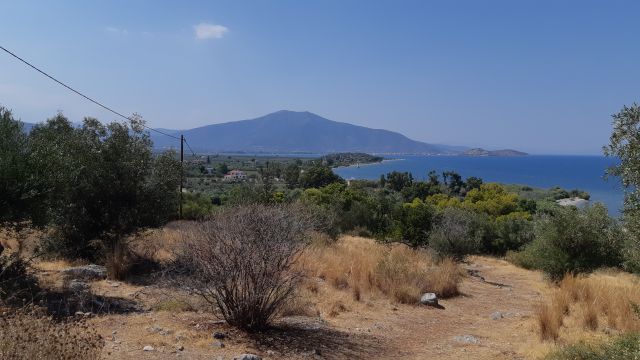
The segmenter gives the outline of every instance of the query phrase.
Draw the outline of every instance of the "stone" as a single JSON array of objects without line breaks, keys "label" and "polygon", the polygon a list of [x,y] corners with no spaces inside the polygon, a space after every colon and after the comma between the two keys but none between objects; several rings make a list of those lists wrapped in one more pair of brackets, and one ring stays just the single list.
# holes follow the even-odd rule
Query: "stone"
[{"label": "stone", "polygon": [[152,346],[148,345],[143,347],[143,351],[148,352],[154,351],[154,348]]},{"label": "stone", "polygon": [[80,281],[75,279],[72,279],[68,284],[68,288],[75,293],[78,293],[87,291],[90,287],[90,285],[85,282]]},{"label": "stone", "polygon": [[180,345],[176,347],[177,352],[178,351],[182,351],[184,350],[184,346]]},{"label": "stone", "polygon": [[461,343],[470,344],[479,344],[480,342],[480,340],[474,336],[472,335],[461,335],[463,336],[458,336],[454,337],[454,340]]},{"label": "stone", "polygon": [[502,312],[501,312],[498,311],[491,314],[491,318],[494,320],[499,320],[503,318],[504,318],[504,316]]},{"label": "stone", "polygon": [[252,354],[242,354],[234,358],[234,360],[261,360],[263,359],[259,356]]},{"label": "stone", "polygon": [[429,305],[433,306],[438,305],[438,299],[435,293],[426,293],[421,296],[420,303],[424,305]]},{"label": "stone", "polygon": [[107,275],[106,267],[98,265],[92,264],[83,266],[73,267],[62,270],[62,273],[69,278],[84,280],[101,280],[106,279]]},{"label": "stone", "polygon": [[226,335],[224,333],[220,332],[214,332],[212,336],[213,336],[214,340],[215,339],[221,340],[226,338]]},{"label": "stone", "polygon": [[211,346],[218,348],[224,348],[225,346],[222,342],[216,341],[212,343]]}]

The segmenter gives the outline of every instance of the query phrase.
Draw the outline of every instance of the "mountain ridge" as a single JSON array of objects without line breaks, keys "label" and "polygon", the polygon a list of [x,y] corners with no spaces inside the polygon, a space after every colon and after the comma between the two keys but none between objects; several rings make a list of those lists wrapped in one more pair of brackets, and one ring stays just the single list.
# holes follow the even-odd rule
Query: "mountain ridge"
[{"label": "mountain ridge", "polygon": [[[301,112],[282,110],[256,118],[215,124],[179,131],[184,134],[193,149],[202,152],[274,152],[287,153],[304,152],[315,153],[348,152],[427,154],[454,154],[459,152],[458,148],[445,145],[437,145],[413,140],[399,133],[382,129],[375,129],[327,119],[307,111]],[[151,133],[154,144],[157,148],[175,147],[175,141],[163,139],[162,135]],[[175,130],[162,129],[171,133]]]}]

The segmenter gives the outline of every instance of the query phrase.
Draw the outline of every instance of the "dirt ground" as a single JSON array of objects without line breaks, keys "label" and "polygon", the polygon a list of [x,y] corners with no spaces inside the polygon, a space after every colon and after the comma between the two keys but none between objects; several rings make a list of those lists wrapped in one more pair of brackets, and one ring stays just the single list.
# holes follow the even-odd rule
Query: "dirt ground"
[{"label": "dirt ground", "polygon": [[[521,269],[501,260],[483,257],[473,257],[463,266],[470,272],[461,285],[462,296],[440,301],[441,308],[395,304],[383,298],[348,302],[337,316],[301,316],[285,317],[279,320],[273,330],[262,334],[245,334],[230,327],[207,312],[185,309],[179,294],[150,285],[105,281],[92,282],[92,292],[107,298],[125,299],[139,305],[140,311],[117,314],[92,315],[90,321],[105,339],[104,356],[108,359],[231,359],[243,353],[254,353],[266,359],[530,359],[541,357],[551,345],[540,342],[535,329],[533,314],[536,306],[550,289],[540,273]],[[61,263],[41,263],[39,267],[39,276],[52,284],[57,281],[55,273],[65,265]],[[213,339],[215,332],[222,334],[222,339]],[[142,351],[145,346],[152,346],[154,351]]]}]

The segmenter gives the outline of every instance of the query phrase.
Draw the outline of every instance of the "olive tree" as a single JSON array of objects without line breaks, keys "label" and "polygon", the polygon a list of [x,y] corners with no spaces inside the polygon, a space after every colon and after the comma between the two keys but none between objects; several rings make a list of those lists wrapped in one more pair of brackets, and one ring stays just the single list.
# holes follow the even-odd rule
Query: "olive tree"
[{"label": "olive tree", "polygon": [[624,106],[618,113],[613,115],[613,129],[610,139],[610,144],[603,148],[605,155],[619,159],[619,163],[608,169],[607,174],[618,177],[621,181],[625,191],[624,213],[624,222],[628,237],[625,252],[625,265],[629,270],[640,272],[640,106],[635,103],[630,106]]},{"label": "olive tree", "polygon": [[148,227],[160,226],[176,216],[178,205],[178,187],[181,168],[174,155],[170,153],[154,156],[149,135],[144,130],[142,118],[134,116],[130,124],[120,123],[102,124],[95,119],[86,118],[81,127],[75,127],[60,114],[44,124],[35,127],[30,134],[32,166],[33,177],[41,183],[39,187],[45,189],[50,210],[49,221],[53,229],[53,235],[46,243],[46,250],[68,257],[95,258],[97,254],[104,255],[108,261],[111,277],[122,277],[121,267],[124,254],[123,240],[128,236]]}]

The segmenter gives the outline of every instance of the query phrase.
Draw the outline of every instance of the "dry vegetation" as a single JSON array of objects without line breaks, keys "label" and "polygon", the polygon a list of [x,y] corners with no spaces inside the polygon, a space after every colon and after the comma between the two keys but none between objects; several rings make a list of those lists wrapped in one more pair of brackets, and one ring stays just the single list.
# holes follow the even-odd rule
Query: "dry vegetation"
[{"label": "dry vegetation", "polygon": [[433,292],[444,299],[458,294],[458,286],[462,279],[463,273],[458,265],[450,259],[445,259],[439,262],[434,261],[430,253],[424,250],[410,248],[401,244],[385,245],[370,239],[351,237],[342,237],[336,242],[318,241],[304,253],[300,265],[307,271],[311,278],[309,288],[313,289],[316,278],[326,281],[336,289],[350,292],[353,299],[357,301],[378,296],[385,296],[396,302],[408,304],[416,304],[424,292]]},{"label": "dry vegetation", "polygon": [[540,305],[537,312],[537,318],[540,335],[543,340],[557,340],[561,338],[572,341],[576,339],[589,339],[598,335],[597,330],[602,330],[607,333],[629,332],[640,330],[640,323],[637,304],[640,304],[640,290],[638,277],[633,275],[616,271],[602,271],[586,276],[566,275],[553,292],[549,301]]},{"label": "dry vegetation", "polygon": [[[635,304],[640,302],[639,279],[635,276],[615,271],[601,271],[585,277],[568,276],[556,285],[543,282],[540,273],[517,268],[501,260],[472,256],[466,265],[447,259],[436,261],[429,252],[399,244],[386,244],[360,237],[344,236],[334,240],[318,235],[301,255],[291,271],[305,274],[296,296],[277,312],[276,325],[289,324],[291,319],[303,319],[300,324],[323,324],[320,331],[328,331],[335,342],[322,352],[323,357],[334,359],[346,358],[347,350],[353,359],[372,355],[358,344],[378,344],[373,357],[388,358],[401,349],[406,352],[399,358],[463,358],[471,352],[480,359],[537,359],[565,345],[584,341],[595,343],[616,334],[640,330]],[[92,282],[91,289],[95,295],[130,299],[146,310],[140,313],[102,314],[88,318],[86,324],[60,323],[41,317],[22,314],[3,319],[0,341],[4,353],[18,349],[32,358],[48,358],[35,351],[47,351],[50,355],[58,345],[74,351],[73,359],[99,358],[92,344],[103,344],[90,328],[94,328],[107,342],[100,355],[108,359],[126,359],[139,354],[145,358],[173,358],[172,349],[184,344],[183,358],[206,358],[211,355],[234,356],[248,350],[265,356],[267,350],[275,350],[277,354],[266,358],[303,358],[308,345],[306,335],[319,331],[305,332],[303,337],[291,339],[291,329],[287,327],[288,336],[270,332],[265,338],[283,339],[280,345],[261,345],[252,337],[236,332],[227,325],[210,325],[216,323],[214,315],[200,312],[208,307],[199,297],[179,289],[164,287],[145,274],[136,276],[114,288],[109,281]],[[161,264],[172,262],[176,249],[183,245],[185,232],[191,224],[174,223],[164,228],[148,232],[130,243],[134,254]],[[43,261],[35,264],[34,270],[43,286],[54,290],[64,285],[57,275],[70,264],[57,261]],[[446,309],[440,310],[416,305],[423,292],[437,292]],[[211,347],[211,334],[215,331],[231,332],[233,340],[224,340],[225,349]],[[499,287],[464,274],[463,267],[479,270],[488,281],[506,283],[509,287]],[[480,344],[457,344],[454,337],[471,333],[480,339]],[[505,318],[495,321],[489,315],[498,310],[505,314]],[[319,335],[313,338],[318,348],[328,341]],[[157,348],[157,352],[143,353],[142,348],[148,344]],[[429,326],[437,326],[439,332],[424,334]],[[31,334],[28,342],[23,334]],[[153,330],[159,325],[163,330]]]},{"label": "dry vegetation", "polygon": [[27,359],[56,360],[61,359],[84,360],[95,360],[100,359],[104,341],[100,335],[83,321],[76,319],[70,322],[57,322],[36,312],[29,309],[18,311],[3,312],[0,316],[0,358],[4,360],[21,359]]}]

